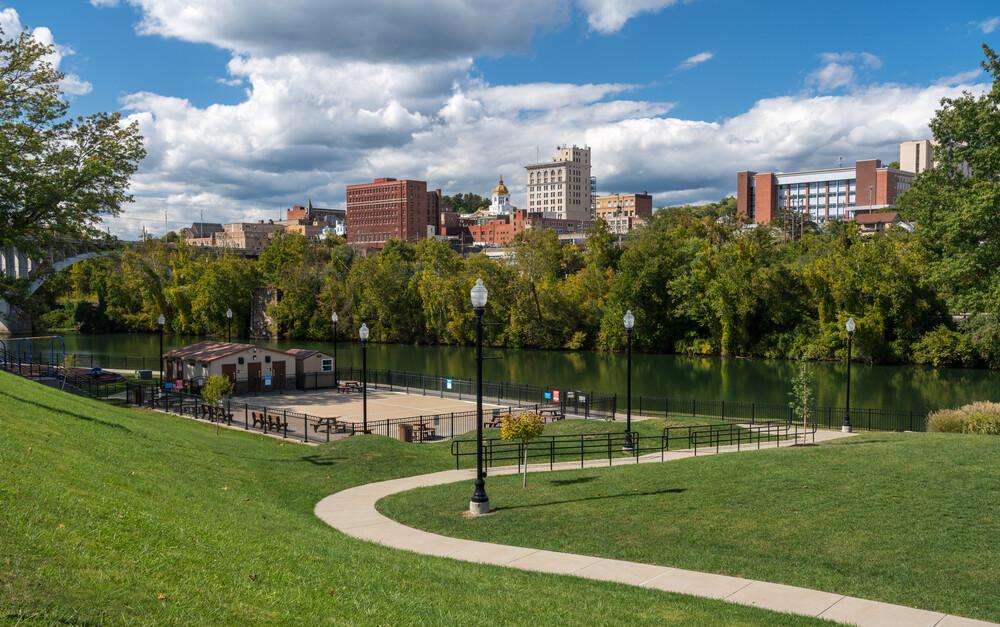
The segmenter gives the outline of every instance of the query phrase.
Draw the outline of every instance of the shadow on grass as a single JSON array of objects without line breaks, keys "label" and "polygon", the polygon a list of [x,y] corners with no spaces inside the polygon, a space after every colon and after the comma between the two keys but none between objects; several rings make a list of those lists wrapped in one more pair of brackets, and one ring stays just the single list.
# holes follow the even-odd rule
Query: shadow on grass
[{"label": "shadow on grass", "polygon": [[68,411],[64,409],[59,408],[32,400],[27,399],[11,394],[4,392],[0,392],[1,396],[30,405],[44,409],[52,413],[68,416],[81,420],[98,424],[107,427],[124,431],[125,432],[132,433],[131,429],[121,424],[106,421],[86,415]]},{"label": "shadow on grass", "polygon": [[570,499],[540,503],[499,507],[494,508],[494,511],[526,509],[556,505],[591,501],[630,497],[653,496],[665,494],[676,494],[685,492],[687,488],[674,488],[661,490],[642,492],[632,492],[617,494],[585,497],[574,499]]},{"label": "shadow on grass", "polygon": [[593,481],[598,478],[594,476],[586,476],[573,479],[557,480],[553,480],[549,482],[553,485],[560,486],[572,485],[586,483]]}]

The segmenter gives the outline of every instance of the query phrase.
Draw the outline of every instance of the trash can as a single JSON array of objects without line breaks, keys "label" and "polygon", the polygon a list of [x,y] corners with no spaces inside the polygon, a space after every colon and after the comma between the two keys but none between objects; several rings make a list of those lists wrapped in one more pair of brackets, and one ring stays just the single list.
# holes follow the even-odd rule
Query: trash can
[{"label": "trash can", "polygon": [[398,439],[404,442],[413,442],[413,426],[409,424],[398,424]]}]

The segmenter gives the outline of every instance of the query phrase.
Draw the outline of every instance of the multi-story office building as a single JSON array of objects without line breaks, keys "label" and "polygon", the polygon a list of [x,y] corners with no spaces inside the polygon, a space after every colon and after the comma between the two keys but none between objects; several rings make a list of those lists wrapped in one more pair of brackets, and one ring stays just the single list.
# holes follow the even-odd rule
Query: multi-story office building
[{"label": "multi-story office building", "polygon": [[652,216],[653,210],[652,196],[647,193],[617,194],[608,194],[595,197],[595,217],[605,221],[612,232],[620,234],[626,233],[648,220]]},{"label": "multi-story office building", "polygon": [[897,197],[910,187],[914,174],[903,170],[884,167],[878,159],[856,161],[855,166],[785,173],[761,173],[746,171],[737,173],[737,211],[750,217],[754,223],[763,224],[792,215],[800,215],[813,222],[822,224],[834,220],[852,220],[859,213],[880,212],[894,207]]},{"label": "multi-story office building", "polygon": [[276,224],[272,221],[265,222],[261,220],[256,223],[235,223],[223,225],[223,231],[214,234],[215,247],[237,249],[243,251],[245,255],[255,256],[260,254],[275,235],[285,229],[284,225]]},{"label": "multi-story office building", "polygon": [[540,213],[546,218],[555,219],[592,221],[591,164],[591,151],[589,147],[579,147],[575,146],[560,146],[550,162],[527,165],[527,193],[528,213]]},{"label": "multi-story office building", "polygon": [[348,244],[363,249],[382,249],[389,238],[414,242],[436,232],[440,220],[441,190],[428,191],[426,181],[400,180],[392,178],[377,178],[371,183],[348,185],[346,191],[346,221]]},{"label": "multi-story office building", "polygon": [[903,141],[900,145],[899,161],[901,170],[917,174],[934,167],[933,156],[933,146],[930,140]]}]

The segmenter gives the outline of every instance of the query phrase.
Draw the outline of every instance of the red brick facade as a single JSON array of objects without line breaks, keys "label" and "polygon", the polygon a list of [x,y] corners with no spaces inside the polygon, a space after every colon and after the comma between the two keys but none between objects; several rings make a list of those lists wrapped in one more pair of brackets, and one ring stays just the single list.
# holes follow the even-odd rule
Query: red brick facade
[{"label": "red brick facade", "polygon": [[441,190],[428,191],[426,181],[398,180],[390,178],[379,178],[370,183],[346,186],[346,212],[348,243],[355,247],[365,249],[382,249],[388,239],[394,239],[413,242],[427,237],[429,225],[436,229],[440,219],[441,201]]}]

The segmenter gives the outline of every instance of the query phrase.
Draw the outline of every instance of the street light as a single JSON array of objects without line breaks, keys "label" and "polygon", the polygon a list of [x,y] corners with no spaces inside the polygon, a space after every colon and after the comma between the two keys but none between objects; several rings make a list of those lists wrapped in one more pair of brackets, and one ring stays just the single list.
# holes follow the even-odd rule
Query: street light
[{"label": "street light", "polygon": [[627,339],[627,417],[625,437],[623,446],[623,450],[628,451],[632,451],[634,447],[632,438],[631,427],[631,414],[632,380],[631,366],[632,356],[632,334],[635,323],[635,318],[631,310],[627,310],[623,318],[623,323],[626,331]]},{"label": "street light", "polygon": [[331,316],[333,327],[333,364],[334,386],[336,388],[338,384],[337,371],[337,325],[339,318],[337,312],[334,311]]},{"label": "street light", "polygon": [[470,501],[470,512],[474,515],[487,514],[490,510],[489,500],[485,490],[485,474],[483,468],[483,417],[482,402],[483,396],[482,381],[483,357],[482,353],[483,339],[483,324],[482,319],[488,296],[488,292],[481,279],[477,279],[475,285],[470,291],[471,302],[475,313],[476,327],[476,366],[477,372],[476,395],[476,433],[477,451],[476,458],[477,468],[474,493]]},{"label": "street light", "polygon": [[160,371],[159,380],[161,390],[163,386],[163,368],[164,364],[163,357],[163,340],[165,321],[165,316],[161,314],[157,317],[157,322],[159,330],[159,367]]},{"label": "street light", "polygon": [[848,319],[846,326],[848,338],[847,370],[846,393],[846,408],[842,428],[842,432],[849,433],[852,431],[850,412],[850,394],[851,388],[850,384],[851,374],[852,346],[852,340],[856,325],[855,321],[853,317]]},{"label": "street light", "polygon": [[227,308],[225,315],[227,319],[227,342],[231,343],[231,327],[233,315],[233,312],[231,308]]},{"label": "street light", "polygon": [[364,322],[359,329],[359,334],[362,350],[362,376],[363,398],[363,433],[368,433],[367,424],[367,372],[366,349],[370,331]]}]

